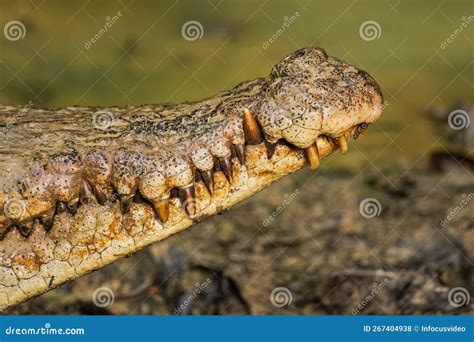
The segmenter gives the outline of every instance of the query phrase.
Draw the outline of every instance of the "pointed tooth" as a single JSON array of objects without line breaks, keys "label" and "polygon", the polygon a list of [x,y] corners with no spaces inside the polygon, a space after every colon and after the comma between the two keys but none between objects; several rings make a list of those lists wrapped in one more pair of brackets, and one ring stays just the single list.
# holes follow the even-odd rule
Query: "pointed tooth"
[{"label": "pointed tooth", "polygon": [[66,205],[69,212],[73,215],[75,215],[77,213],[77,209],[79,204],[79,198],[75,198],[77,199],[70,200]]},{"label": "pointed tooth", "polygon": [[346,154],[348,150],[347,140],[346,140],[345,136],[340,136],[342,137],[337,138],[337,142],[340,148],[342,154]]},{"label": "pointed tooth", "polygon": [[228,157],[223,157],[219,158],[219,162],[222,170],[224,173],[224,174],[229,182],[230,183],[232,183],[233,177],[233,167],[231,158],[230,156]]},{"label": "pointed tooth", "polygon": [[95,202],[95,197],[89,184],[85,181],[83,181],[81,185],[80,192],[80,202],[83,204],[88,204],[94,202]]},{"label": "pointed tooth", "polygon": [[202,181],[202,177],[201,173],[199,169],[195,169],[194,178],[194,182],[196,183]]},{"label": "pointed tooth", "polygon": [[29,221],[31,222],[23,223],[18,225],[18,230],[22,236],[27,237],[29,236],[33,227],[33,221]]},{"label": "pointed tooth", "polygon": [[167,221],[169,217],[169,205],[170,207],[169,199],[161,199],[153,202],[155,210],[159,219],[163,223],[167,222]]},{"label": "pointed tooth", "polygon": [[54,224],[54,215],[51,216],[39,218],[41,223],[48,232],[53,226]]},{"label": "pointed tooth", "polygon": [[244,165],[245,163],[245,145],[243,144],[239,144],[237,145],[233,145],[233,148],[236,155],[241,165]]},{"label": "pointed tooth", "polygon": [[252,145],[256,145],[262,142],[262,136],[259,125],[258,124],[255,118],[251,112],[246,108],[244,110],[244,114],[243,125],[245,137],[247,144]]},{"label": "pointed tooth", "polygon": [[138,190],[133,197],[132,201],[139,204],[147,204],[149,205],[150,203]]},{"label": "pointed tooth", "polygon": [[170,198],[178,198],[178,190],[177,188],[173,188],[172,190],[171,188],[170,194]]},{"label": "pointed tooth", "polygon": [[272,157],[274,153],[276,148],[276,144],[273,144],[269,142],[265,141],[266,150],[267,154],[267,158],[269,161]]},{"label": "pointed tooth", "polygon": [[200,171],[201,175],[205,185],[208,190],[210,194],[212,194],[214,190],[214,183],[213,170],[209,170],[205,171]]},{"label": "pointed tooth", "polygon": [[55,207],[53,207],[45,213],[40,217],[40,221],[41,223],[48,232],[53,226],[54,222],[54,218],[56,211]]},{"label": "pointed tooth", "polygon": [[100,185],[93,183],[91,184],[90,184],[92,188],[98,203],[101,205],[104,205],[107,201],[107,195]]},{"label": "pointed tooth", "polygon": [[194,185],[192,185],[187,187],[179,189],[179,197],[182,203],[183,208],[187,214],[188,216],[192,216],[196,214],[196,201],[195,190]]},{"label": "pointed tooth", "polygon": [[318,168],[320,163],[319,151],[316,143],[313,143],[312,145],[304,149],[304,152],[307,160],[310,166],[310,168],[314,170]]},{"label": "pointed tooth", "polygon": [[66,203],[62,202],[63,201],[58,201],[56,204],[56,213],[59,214],[64,212],[67,211],[67,207]]},{"label": "pointed tooth", "polygon": [[132,194],[122,195],[124,194],[120,195],[120,206],[122,213],[123,214],[127,214],[130,209],[131,205],[133,201],[134,194]]}]

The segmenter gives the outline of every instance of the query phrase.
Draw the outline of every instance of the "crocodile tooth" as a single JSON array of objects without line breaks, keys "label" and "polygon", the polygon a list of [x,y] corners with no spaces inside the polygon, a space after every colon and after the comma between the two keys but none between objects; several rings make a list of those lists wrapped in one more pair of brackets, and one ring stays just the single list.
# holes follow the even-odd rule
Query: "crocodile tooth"
[{"label": "crocodile tooth", "polygon": [[75,215],[77,213],[77,209],[79,204],[79,198],[75,198],[77,199],[70,200],[66,205],[69,212],[73,215]]},{"label": "crocodile tooth", "polygon": [[304,152],[307,160],[310,166],[310,168],[314,170],[318,168],[320,163],[319,151],[316,143],[313,143],[312,145],[304,149]]},{"label": "crocodile tooth", "polygon": [[265,141],[265,144],[267,155],[268,160],[270,160],[272,157],[274,153],[276,148],[276,144],[273,144],[269,142]]},{"label": "crocodile tooth", "polygon": [[44,217],[40,218],[40,221],[44,228],[48,231],[53,227],[54,221],[54,215],[46,217]]},{"label": "crocodile tooth", "polygon": [[229,182],[230,183],[232,183],[233,177],[233,167],[232,162],[230,156],[229,157],[225,157],[219,158],[219,162],[222,170],[224,173],[224,174]]},{"label": "crocodile tooth", "polygon": [[342,136],[338,138],[337,137],[337,142],[340,148],[342,154],[346,154],[348,150],[347,141],[345,137],[346,136]]},{"label": "crocodile tooth", "polygon": [[241,165],[244,165],[245,163],[245,145],[243,144],[236,144],[238,145],[233,145],[233,149]]},{"label": "crocodile tooth", "polygon": [[33,221],[31,221],[29,222],[23,223],[18,225],[18,230],[22,236],[27,237],[29,236],[33,227]]},{"label": "crocodile tooth", "polygon": [[153,201],[154,207],[159,219],[163,223],[164,223],[168,220],[169,216],[169,205],[170,207],[169,199],[161,199],[159,200]]},{"label": "crocodile tooth", "polygon": [[124,194],[120,195],[120,207],[123,214],[127,214],[130,209],[131,205],[133,201],[134,194],[132,194],[122,195]]},{"label": "crocodile tooth", "polygon": [[52,227],[54,222],[54,216],[56,211],[57,213],[57,209],[54,207],[51,208],[51,209],[46,212],[40,217],[40,221],[41,223],[48,232]]},{"label": "crocodile tooth", "polygon": [[179,189],[179,197],[182,203],[183,208],[189,216],[192,216],[196,214],[196,200],[194,184],[189,186]]},{"label": "crocodile tooth", "polygon": [[212,194],[214,190],[214,183],[213,170],[202,171],[202,169],[200,172],[204,183],[210,194]]},{"label": "crocodile tooth", "polygon": [[89,185],[91,185],[96,198],[99,204],[104,205],[107,201],[107,196],[106,194],[100,185],[93,183]]},{"label": "crocodile tooth", "polygon": [[95,197],[89,184],[85,181],[83,181],[81,185],[80,192],[80,202],[83,204],[87,204],[92,203],[95,201]]},{"label": "crocodile tooth", "polygon": [[64,212],[67,211],[67,207],[65,203],[61,201],[58,201],[56,204],[56,213],[59,214]]},{"label": "crocodile tooth", "polygon": [[260,128],[255,118],[250,111],[246,108],[244,110],[244,116],[243,125],[245,137],[247,144],[252,145],[256,145],[261,143],[263,139],[261,133]]}]

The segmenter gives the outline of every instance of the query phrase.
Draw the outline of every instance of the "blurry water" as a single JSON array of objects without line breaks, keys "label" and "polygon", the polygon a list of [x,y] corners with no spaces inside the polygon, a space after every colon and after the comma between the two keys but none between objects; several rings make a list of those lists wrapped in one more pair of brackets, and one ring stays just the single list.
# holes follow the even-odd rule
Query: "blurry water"
[{"label": "blurry water", "polygon": [[[49,1],[1,1],[0,18],[4,33],[0,40],[0,102],[23,105],[31,101],[38,107],[54,107],[74,104],[89,105],[121,105],[172,101],[197,100],[233,86],[244,80],[266,75],[274,63],[293,50],[306,46],[321,46],[330,54],[339,57],[366,70],[378,80],[384,91],[386,107],[383,119],[351,147],[352,152],[345,157],[333,156],[328,164],[335,166],[353,165],[383,168],[399,163],[410,169],[423,163],[428,150],[440,144],[438,132],[418,113],[428,107],[438,105],[450,106],[459,100],[474,100],[473,32],[472,1],[306,1],[131,1],[127,2]],[[15,28],[13,20],[21,22]]]}]

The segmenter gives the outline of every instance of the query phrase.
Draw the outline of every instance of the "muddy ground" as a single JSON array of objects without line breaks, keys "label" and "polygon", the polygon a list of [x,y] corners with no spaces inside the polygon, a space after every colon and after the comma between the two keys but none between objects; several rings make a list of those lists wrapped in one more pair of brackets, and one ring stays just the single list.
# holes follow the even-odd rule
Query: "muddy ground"
[{"label": "muddy ground", "polygon": [[[214,314],[218,315],[253,314],[474,314],[473,299],[465,296],[474,293],[474,181],[471,171],[459,166],[442,172],[420,170],[384,172],[371,168],[354,173],[321,170],[316,173],[304,170],[281,181],[233,209],[116,263],[23,304],[9,312],[17,314]],[[457,286],[465,292],[456,291]]]}]

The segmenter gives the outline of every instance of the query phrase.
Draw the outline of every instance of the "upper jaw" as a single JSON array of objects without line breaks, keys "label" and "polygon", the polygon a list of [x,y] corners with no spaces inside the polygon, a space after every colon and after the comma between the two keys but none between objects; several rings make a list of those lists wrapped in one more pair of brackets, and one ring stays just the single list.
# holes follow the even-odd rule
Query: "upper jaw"
[{"label": "upper jaw", "polygon": [[[131,134],[106,148],[78,148],[55,154],[47,154],[44,163],[33,163],[25,191],[0,194],[0,206],[12,201],[24,204],[23,215],[7,218],[0,214],[0,224],[26,226],[26,231],[9,229],[4,240],[0,242],[0,292],[8,290],[7,303],[0,297],[0,309],[42,292],[111,262],[125,255],[182,230],[202,219],[228,209],[278,179],[307,165],[316,170],[320,160],[336,149],[347,153],[347,142],[363,123],[376,121],[382,112],[382,98],[374,83],[356,69],[326,56],[322,52],[309,49],[283,60],[269,78],[250,82],[247,91],[244,84],[224,95],[198,103],[179,106],[183,111],[164,121],[160,114],[154,123],[152,115],[145,126],[128,127]],[[177,128],[180,134],[173,134],[173,144],[169,137],[159,133],[162,123]],[[142,106],[139,111],[164,112],[171,107]],[[308,58],[319,63],[308,71],[298,60]],[[134,114],[127,111],[121,114],[127,122],[134,122]],[[239,102],[226,111],[219,106],[226,102]],[[184,126],[190,119],[199,132]],[[34,190],[34,199],[24,197]],[[15,174],[8,181],[12,183],[19,177]],[[216,114],[208,108],[219,110]],[[191,111],[196,116],[188,118]]]}]

